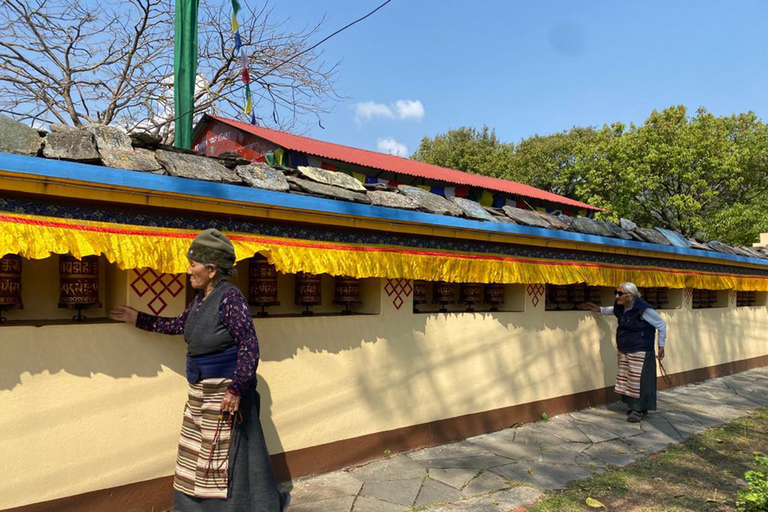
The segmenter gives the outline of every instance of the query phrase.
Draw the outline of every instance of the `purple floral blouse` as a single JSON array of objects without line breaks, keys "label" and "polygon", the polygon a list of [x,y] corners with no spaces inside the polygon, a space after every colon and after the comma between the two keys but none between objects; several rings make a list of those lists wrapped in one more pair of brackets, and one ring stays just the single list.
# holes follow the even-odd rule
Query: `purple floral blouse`
[{"label": "purple floral blouse", "polygon": [[[254,387],[255,379],[259,358],[259,346],[248,305],[242,293],[237,288],[231,288],[223,294],[219,307],[220,320],[234,340],[238,348],[236,367],[232,383],[228,390],[237,395],[241,395],[250,388]],[[188,314],[192,305],[191,303],[179,317],[165,317],[155,316],[144,313],[139,313],[135,326],[146,331],[172,335],[182,335]]]}]

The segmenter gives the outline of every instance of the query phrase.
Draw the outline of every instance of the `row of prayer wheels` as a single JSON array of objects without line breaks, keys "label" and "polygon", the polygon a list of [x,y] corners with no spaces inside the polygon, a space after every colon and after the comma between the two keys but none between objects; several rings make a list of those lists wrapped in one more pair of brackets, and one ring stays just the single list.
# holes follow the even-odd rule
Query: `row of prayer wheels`
[{"label": "row of prayer wheels", "polygon": [[[475,311],[475,306],[484,303],[491,304],[490,311],[498,311],[499,305],[504,303],[504,284],[460,283],[459,288],[459,297],[458,302],[467,306],[466,311],[470,312]],[[447,312],[447,305],[456,303],[455,284],[441,281],[432,282],[432,303],[441,305],[439,312]],[[428,282],[423,280],[414,280],[414,312],[418,312],[417,307],[428,302]]]},{"label": "row of prayer wheels", "polygon": [[663,308],[665,306],[669,303],[669,297],[668,288],[662,287],[647,287],[645,288],[639,288],[642,297],[652,308],[657,309]]},{"label": "row of prayer wheels", "polygon": [[757,299],[757,291],[737,291],[737,307],[753,306],[756,305]]},{"label": "row of prayer wheels", "polygon": [[[82,310],[102,306],[99,297],[99,256],[88,256],[79,260],[71,255],[59,255],[59,308],[75,309],[77,313],[73,318],[76,322],[86,319],[82,314]],[[4,311],[23,308],[22,293],[22,258],[17,255],[6,255],[0,259],[0,314]],[[6,319],[0,316],[0,323],[5,323]]]},{"label": "row of prayer wheels", "polygon": [[[248,296],[250,304],[261,308],[257,316],[267,316],[266,307],[279,305],[278,294],[277,273],[274,266],[263,256],[257,255],[250,260]],[[322,302],[321,275],[299,272],[295,276],[295,304],[306,308],[301,314],[312,315],[311,307],[320,305]],[[343,314],[352,314],[351,306],[362,304],[360,292],[360,279],[344,276],[336,276],[334,283],[334,298],[333,303],[344,307]]]},{"label": "row of prayer wheels", "polygon": [[547,285],[546,293],[545,308],[548,310],[571,310],[576,309],[579,305],[587,302],[591,302],[597,304],[601,304],[601,287],[593,286],[588,286],[584,283],[569,285]]},{"label": "row of prayer wheels", "polygon": [[693,289],[692,296],[692,309],[702,309],[715,307],[718,301],[718,294],[717,290]]}]

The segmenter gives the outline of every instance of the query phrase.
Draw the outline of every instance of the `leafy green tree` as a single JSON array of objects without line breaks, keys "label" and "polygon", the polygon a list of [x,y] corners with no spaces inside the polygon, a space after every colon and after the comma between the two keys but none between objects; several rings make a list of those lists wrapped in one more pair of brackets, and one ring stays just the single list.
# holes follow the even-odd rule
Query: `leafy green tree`
[{"label": "leafy green tree", "polygon": [[693,117],[689,117],[684,105],[653,112],[642,126],[631,126],[627,131],[619,124],[602,128],[586,167],[585,180],[577,185],[577,197],[609,211],[603,216],[615,219],[622,216],[630,218],[643,225],[664,227],[677,230],[688,236],[699,234],[709,237],[714,235],[732,242],[747,243],[756,239],[759,224],[741,225],[745,220],[756,217],[768,191],[765,162],[768,151],[768,131],[752,112],[720,118],[700,108]]},{"label": "leafy green tree", "polygon": [[516,145],[499,141],[492,130],[463,127],[432,138],[425,137],[413,158],[447,167],[519,181],[606,209],[600,216],[614,220],[625,217],[647,227],[657,226],[676,230],[688,236],[698,236],[747,245],[757,240],[759,233],[768,231],[768,133],[768,127],[751,112],[728,116],[716,116],[701,107],[691,116],[684,106],[673,106],[660,111],[654,111],[642,125],[615,123],[598,128],[576,128],[546,136],[536,135],[523,140]]},{"label": "leafy green tree", "polygon": [[514,144],[500,142],[494,131],[483,125],[481,131],[467,126],[449,130],[446,134],[437,135],[433,138],[423,137],[418,149],[411,157],[412,159],[454,169],[490,176],[502,176],[511,169],[511,157],[514,151]]}]

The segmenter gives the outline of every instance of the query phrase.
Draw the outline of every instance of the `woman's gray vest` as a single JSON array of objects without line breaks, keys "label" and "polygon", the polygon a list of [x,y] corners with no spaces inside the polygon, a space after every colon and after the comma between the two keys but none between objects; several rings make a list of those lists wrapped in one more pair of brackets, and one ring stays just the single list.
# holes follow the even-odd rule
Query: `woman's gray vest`
[{"label": "woman's gray vest", "polygon": [[[237,287],[225,280],[221,280],[200,306],[201,292],[196,296],[192,304],[185,323],[184,332],[184,338],[188,345],[188,353],[190,357],[222,351],[235,345],[235,341],[221,321],[219,311],[220,303],[225,292],[230,289]],[[199,311],[196,309],[200,305]]]}]

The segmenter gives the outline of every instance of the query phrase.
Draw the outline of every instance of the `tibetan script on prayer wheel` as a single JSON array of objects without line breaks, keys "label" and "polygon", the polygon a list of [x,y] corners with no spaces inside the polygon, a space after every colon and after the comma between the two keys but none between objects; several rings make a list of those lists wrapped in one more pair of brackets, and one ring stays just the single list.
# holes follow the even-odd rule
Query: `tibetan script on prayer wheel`
[{"label": "tibetan script on prayer wheel", "polygon": [[433,303],[439,304],[442,306],[439,311],[442,312],[447,312],[447,308],[443,306],[454,303],[455,301],[454,295],[455,295],[454,287],[453,283],[438,281],[433,283]]},{"label": "tibetan script on prayer wheel", "polygon": [[473,305],[483,302],[483,283],[462,283],[460,286],[460,302],[467,305],[467,311],[474,311]]},{"label": "tibetan script on prayer wheel", "polygon": [[80,260],[70,255],[60,255],[59,260],[60,286],[59,308],[84,309],[101,306],[99,299],[99,256],[87,256]]},{"label": "tibetan script on prayer wheel", "polygon": [[490,303],[492,312],[498,311],[498,305],[504,303],[505,299],[505,288],[503,284],[498,284],[494,283],[492,284],[486,284],[484,288],[485,294],[485,302]]},{"label": "tibetan script on prayer wheel", "polygon": [[413,301],[415,305],[427,303],[427,282],[424,280],[413,280],[414,292],[414,297]]},{"label": "tibetan script on prayer wheel", "polygon": [[278,296],[278,292],[277,273],[274,265],[269,263],[266,257],[258,254],[249,261],[249,286],[248,290],[249,304],[262,307],[262,311],[256,314],[259,316],[267,316],[266,307],[279,305]]},{"label": "tibetan script on prayer wheel", "polygon": [[360,280],[358,279],[346,276],[339,276],[335,278],[334,300],[334,304],[345,306],[344,314],[351,314],[350,306],[362,303],[360,296]]},{"label": "tibetan script on prayer wheel", "polygon": [[[7,255],[0,259],[0,312],[8,310],[23,308],[21,292],[21,282],[22,260],[20,256],[16,255]],[[5,323],[5,319],[0,315],[0,323]]]},{"label": "tibetan script on prayer wheel", "polygon": [[309,273],[298,272],[295,277],[295,304],[307,307],[303,314],[313,314],[309,307],[321,304],[321,276]]}]

